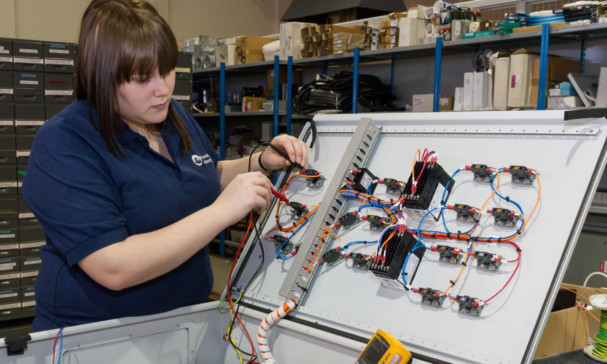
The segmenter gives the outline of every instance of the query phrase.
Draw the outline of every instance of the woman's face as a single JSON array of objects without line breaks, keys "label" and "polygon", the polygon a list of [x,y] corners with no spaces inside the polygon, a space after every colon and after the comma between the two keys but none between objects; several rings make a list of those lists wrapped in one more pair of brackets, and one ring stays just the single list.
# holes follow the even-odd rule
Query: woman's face
[{"label": "woman's face", "polygon": [[167,75],[161,76],[157,70],[148,78],[142,76],[134,75],[131,81],[121,84],[117,90],[118,111],[122,120],[128,124],[133,124],[140,128],[144,127],[148,124],[154,124],[163,122],[166,119],[169,105],[175,84],[175,72],[171,71]]}]

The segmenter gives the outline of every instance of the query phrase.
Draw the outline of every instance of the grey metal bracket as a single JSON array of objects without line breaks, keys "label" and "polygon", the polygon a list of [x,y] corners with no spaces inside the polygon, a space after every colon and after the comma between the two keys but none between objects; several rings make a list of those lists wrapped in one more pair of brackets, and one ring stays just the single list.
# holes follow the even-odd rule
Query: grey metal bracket
[{"label": "grey metal bracket", "polygon": [[332,241],[331,234],[321,238],[324,234],[322,229],[336,222],[337,218],[347,209],[348,201],[339,195],[340,187],[352,176],[351,171],[355,169],[360,169],[365,167],[378,140],[382,129],[377,126],[368,118],[362,118],[359,123],[342,158],[335,172],[336,178],[332,179],[316,214],[316,218],[311,221],[310,226],[303,238],[303,242],[293,264],[286,277],[279,291],[279,295],[294,299],[298,304],[302,300],[318,268],[318,262]]}]

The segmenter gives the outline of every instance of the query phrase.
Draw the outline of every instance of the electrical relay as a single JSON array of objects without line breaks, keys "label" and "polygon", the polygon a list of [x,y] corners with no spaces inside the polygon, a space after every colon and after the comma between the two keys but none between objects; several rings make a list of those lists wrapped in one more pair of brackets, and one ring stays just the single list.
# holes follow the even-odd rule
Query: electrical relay
[{"label": "electrical relay", "polygon": [[511,174],[511,181],[513,184],[532,185],[536,177],[532,170],[524,166],[510,166],[507,171]]},{"label": "electrical relay", "polygon": [[469,166],[469,170],[474,173],[472,174],[474,175],[473,180],[479,182],[488,183],[491,181],[492,171],[487,165],[481,164],[474,164]]},{"label": "electrical relay", "polygon": [[494,218],[494,224],[497,226],[509,228],[515,228],[520,220],[522,218],[514,212],[508,209],[502,208],[494,208],[488,211]]},{"label": "electrical relay", "polygon": [[393,289],[404,290],[402,285],[398,280],[403,270],[404,263],[408,259],[404,274],[408,282],[412,282],[425,252],[425,247],[421,246],[416,246],[418,242],[414,236],[406,232],[399,232],[393,234],[387,233],[382,237],[380,244],[383,253],[375,257],[369,268],[371,272],[382,280],[382,286]]},{"label": "electrical relay", "polygon": [[438,163],[433,163],[415,162],[414,174],[410,175],[403,193],[404,199],[403,205],[408,209],[413,210],[424,215],[428,211],[437,208],[436,213],[432,215],[437,221],[440,216],[442,209],[438,208],[447,201],[449,194],[453,187],[454,181]]},{"label": "electrical relay", "polygon": [[502,257],[499,255],[486,252],[478,251],[474,251],[474,257],[477,261],[477,268],[487,271],[495,272],[499,271],[502,261]]},{"label": "electrical relay", "polygon": [[474,316],[479,316],[481,313],[484,306],[483,302],[479,299],[464,295],[456,295],[455,302],[459,304],[458,312],[465,315]]},{"label": "electrical relay", "polygon": [[357,226],[361,223],[362,223],[362,219],[361,218],[357,212],[350,212],[345,214],[338,219],[340,226],[350,229],[351,229]]},{"label": "electrical relay", "polygon": [[477,223],[479,220],[480,214],[479,210],[471,207],[471,206],[463,204],[453,204],[453,209],[457,214],[456,220],[468,223]]},{"label": "electrical relay", "polygon": [[360,169],[351,171],[352,175],[351,183],[351,187],[355,190],[359,192],[373,194],[377,185],[374,181],[378,178],[365,168]]},{"label": "electrical relay", "polygon": [[316,177],[309,177],[306,179],[306,183],[308,187],[318,189],[322,188],[323,185],[325,180],[325,177],[321,175],[321,173],[314,169],[306,169],[303,173],[307,176],[318,176]]},{"label": "electrical relay", "polygon": [[439,254],[439,260],[444,263],[451,264],[460,264],[462,257],[462,252],[458,249],[449,246],[443,245],[439,245],[434,248],[434,246],[432,250],[436,250]]},{"label": "electrical relay", "polygon": [[443,295],[440,291],[429,288],[420,288],[416,291],[422,296],[421,304],[437,308],[441,307],[447,295]]},{"label": "electrical relay", "polygon": [[386,187],[386,193],[389,194],[400,195],[403,193],[404,187],[402,183],[402,182],[392,178],[385,178],[380,182],[383,183]]},{"label": "electrical relay", "polygon": [[298,202],[293,202],[293,201],[289,203],[289,207],[291,208],[291,215],[292,219],[297,221],[304,217],[309,211],[306,206]]}]

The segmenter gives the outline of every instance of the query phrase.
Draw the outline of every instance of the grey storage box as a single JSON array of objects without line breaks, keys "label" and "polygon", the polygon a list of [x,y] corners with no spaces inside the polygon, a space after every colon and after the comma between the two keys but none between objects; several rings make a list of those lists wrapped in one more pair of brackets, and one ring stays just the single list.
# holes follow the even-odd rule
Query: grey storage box
[{"label": "grey storage box", "polygon": [[35,135],[16,135],[16,155],[18,164],[27,164],[31,151],[33,144],[34,139]]},{"label": "grey storage box", "polygon": [[46,73],[44,76],[45,80],[44,93],[46,103],[68,103],[74,100],[74,77],[72,74],[58,73]]},{"label": "grey storage box", "polygon": [[0,165],[12,165],[16,163],[16,140],[15,135],[0,135]]},{"label": "grey storage box", "polygon": [[72,43],[52,43],[44,42],[44,68],[45,72],[60,73],[74,73],[75,69],[74,65],[76,53],[76,44]]},{"label": "grey storage box", "polygon": [[10,71],[13,69],[13,54],[12,50],[13,46],[11,39],[0,38],[0,72],[5,70]]},{"label": "grey storage box", "polygon": [[42,104],[15,104],[15,126],[17,134],[35,134],[46,121],[45,112],[45,106]]},{"label": "grey storage box", "polygon": [[0,135],[15,134],[14,117],[14,108],[13,104],[9,103],[0,103]]},{"label": "grey storage box", "polygon": [[41,42],[17,40],[13,41],[13,67],[15,71],[42,72],[44,71],[43,47]]},{"label": "grey storage box", "polygon": [[0,165],[0,196],[15,195],[17,194],[17,190],[18,186],[17,180],[16,165]]},{"label": "grey storage box", "polygon": [[13,74],[14,102],[40,103],[44,103],[44,77],[43,73],[31,72],[25,72],[14,72]]},{"label": "grey storage box", "polygon": [[40,250],[42,246],[46,245],[45,237],[43,229],[39,226],[23,227],[19,227],[19,240],[20,256],[40,256]]},{"label": "grey storage box", "polygon": [[13,73],[9,71],[0,71],[0,102],[7,103],[12,103],[14,100]]}]

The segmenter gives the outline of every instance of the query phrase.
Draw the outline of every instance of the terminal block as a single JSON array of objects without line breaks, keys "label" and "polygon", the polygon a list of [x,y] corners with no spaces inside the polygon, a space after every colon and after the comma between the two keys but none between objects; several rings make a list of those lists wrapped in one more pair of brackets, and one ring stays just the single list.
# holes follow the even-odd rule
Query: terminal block
[{"label": "terminal block", "polygon": [[403,192],[404,188],[403,183],[395,179],[390,178],[386,178],[382,180],[382,182],[386,187],[386,193],[389,194],[398,195],[400,196]]},{"label": "terminal block", "polygon": [[521,218],[521,217],[514,212],[508,209],[500,208],[494,208],[488,211],[494,218],[494,224],[497,226],[509,228],[515,228],[518,224]]},{"label": "terminal block", "polygon": [[502,262],[502,257],[497,254],[487,253],[489,252],[476,251],[474,253],[474,257],[477,261],[477,267],[482,270],[493,272],[498,272]]},{"label": "terminal block", "polygon": [[359,214],[355,211],[354,212],[350,212],[345,214],[340,217],[338,221],[340,225],[341,226],[346,228],[351,229],[357,226],[361,223],[362,223],[362,220]]},{"label": "terminal block", "polygon": [[379,216],[375,215],[368,215],[363,217],[363,220],[368,221],[370,225],[370,229],[374,231],[383,231],[388,225],[384,220],[384,219]]},{"label": "terminal block", "polygon": [[419,293],[422,297],[421,304],[437,308],[441,307],[447,295],[443,295],[440,291],[429,288],[420,288],[417,293]]},{"label": "terminal block", "polygon": [[358,253],[352,253],[348,255],[348,258],[352,259],[353,268],[360,270],[366,271],[369,270],[369,269],[371,262],[367,255],[362,254]]},{"label": "terminal block", "polygon": [[339,263],[345,259],[345,258],[341,251],[341,248],[335,248],[337,249],[332,249],[327,251],[322,257],[322,261],[327,264],[331,265],[335,265]]},{"label": "terminal block", "polygon": [[306,169],[303,173],[304,175],[309,176],[317,176],[315,177],[308,177],[306,180],[307,186],[311,188],[320,189],[324,185],[325,177],[321,175],[321,173],[314,169]]},{"label": "terminal block", "polygon": [[491,182],[492,171],[491,170],[487,165],[481,164],[474,164],[469,167],[470,171],[473,172],[473,176],[474,174],[473,180],[478,182],[487,183]]},{"label": "terminal block", "polygon": [[483,302],[479,299],[464,295],[459,295],[454,299],[459,306],[458,311],[461,314],[472,316],[480,316],[484,306]]},{"label": "terminal block", "polygon": [[444,245],[438,245],[435,249],[431,249],[436,251],[440,253],[439,261],[448,264],[456,264],[454,265],[460,264],[463,254],[459,249]]},{"label": "terminal block", "polygon": [[414,250],[413,249],[417,243],[417,239],[412,235],[406,232],[398,232],[390,239],[390,233],[384,234],[380,243],[380,247],[389,239],[384,248],[385,252],[380,256],[376,256],[370,266],[370,271],[375,275],[381,279],[388,280],[397,280],[401,274],[405,260],[410,255],[408,263],[405,272],[408,281],[410,284],[413,280],[420,262],[425,252],[425,248],[421,246]]},{"label": "terminal block", "polygon": [[513,184],[528,185],[532,185],[536,177],[532,172],[533,170],[529,169],[524,166],[509,166],[508,170],[512,177],[511,181]]},{"label": "terminal block", "polygon": [[[409,177],[403,193],[404,201],[403,205],[408,209],[413,210],[417,210],[420,214],[424,214],[428,211],[445,203],[454,184],[454,180],[445,171],[438,163],[429,163],[424,166],[424,162],[416,162],[414,169],[416,185],[412,176]],[[437,221],[440,216],[441,209],[437,209],[438,213],[432,215]],[[443,193],[445,201],[442,201]]]},{"label": "terminal block", "polygon": [[308,214],[309,211],[306,206],[298,202],[294,202],[292,201],[288,204],[291,209],[291,216],[293,220],[297,221],[301,219]]},{"label": "terminal block", "polygon": [[355,190],[362,193],[366,193],[373,194],[377,185],[377,184],[372,182],[378,179],[369,170],[365,168],[360,168],[362,169],[354,170],[351,172],[353,176],[351,183],[351,187]]},{"label": "terminal block", "polygon": [[473,208],[468,205],[461,204],[453,205],[453,209],[457,214],[456,220],[468,223],[476,223],[479,221],[480,213],[478,209]]}]

